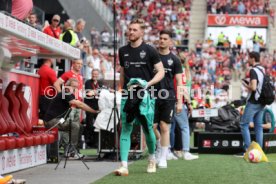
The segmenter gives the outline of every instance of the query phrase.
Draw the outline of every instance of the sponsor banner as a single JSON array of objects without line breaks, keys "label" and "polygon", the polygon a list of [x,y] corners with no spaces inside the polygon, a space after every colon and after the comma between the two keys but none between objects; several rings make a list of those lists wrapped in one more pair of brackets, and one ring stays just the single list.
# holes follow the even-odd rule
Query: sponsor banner
[{"label": "sponsor banner", "polygon": [[218,139],[212,140],[208,139],[204,139],[202,142],[202,147],[205,148],[221,148],[219,149],[224,148],[242,148],[243,144],[242,140],[228,140]]},{"label": "sponsor banner", "polygon": [[261,15],[263,16],[251,15],[225,15],[227,14],[219,15],[215,15],[211,14],[213,15],[208,15],[208,19],[207,21],[208,26],[236,26],[255,27],[268,27],[268,22],[269,24],[268,17],[269,16]]},{"label": "sponsor banner", "polygon": [[274,140],[270,140],[272,141],[266,141],[265,143],[265,147],[269,148],[270,147],[276,147],[276,141]]},{"label": "sponsor banner", "polygon": [[0,175],[28,168],[46,163],[46,145],[38,145],[40,146],[30,147],[26,148],[9,150],[0,152]]},{"label": "sponsor banner", "polygon": [[196,109],[192,110],[192,117],[196,118],[201,117],[214,117],[218,116],[218,109]]},{"label": "sponsor banner", "polygon": [[[1,36],[10,38],[8,39],[2,39],[7,43],[3,46],[8,47],[11,52],[16,56],[16,50],[14,50],[20,46],[18,46],[15,48],[9,45],[17,44],[20,45],[21,50],[19,55],[27,56],[40,55],[38,54],[45,55],[54,55],[58,57],[75,58],[80,58],[80,50],[71,46],[68,44],[52,37],[24,23],[4,14],[0,12],[0,30]],[[13,40],[11,39],[16,39],[11,43],[7,40]],[[31,48],[35,50],[30,51]]]}]

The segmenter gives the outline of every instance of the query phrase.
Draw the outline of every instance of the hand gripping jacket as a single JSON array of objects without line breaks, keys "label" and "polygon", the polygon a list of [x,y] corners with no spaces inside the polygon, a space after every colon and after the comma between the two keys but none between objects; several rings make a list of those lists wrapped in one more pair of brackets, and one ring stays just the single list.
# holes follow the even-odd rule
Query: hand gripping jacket
[{"label": "hand gripping jacket", "polygon": [[[154,117],[154,112],[155,100],[151,98],[149,92],[144,88],[147,86],[147,82],[144,80],[137,78],[132,78],[127,85],[129,88],[128,98],[127,99],[124,107],[123,110],[126,114],[127,117],[126,120],[129,123],[141,124],[144,128],[147,132],[148,130],[148,126],[152,126]],[[137,87],[132,87],[135,86]]]}]

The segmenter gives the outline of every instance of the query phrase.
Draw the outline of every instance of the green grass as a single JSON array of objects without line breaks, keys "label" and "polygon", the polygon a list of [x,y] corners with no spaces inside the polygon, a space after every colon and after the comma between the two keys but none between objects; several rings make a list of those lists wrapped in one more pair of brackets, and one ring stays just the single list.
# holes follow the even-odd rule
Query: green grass
[{"label": "green grass", "polygon": [[97,155],[97,149],[84,149],[86,150],[81,149],[80,152],[81,153],[84,155],[87,155],[92,156],[90,155],[95,156]]},{"label": "green grass", "polygon": [[248,163],[241,158],[234,157],[233,155],[216,155],[200,154],[200,158],[198,160],[190,161],[179,160],[175,161],[168,161],[168,169],[158,169],[156,174],[147,174],[146,172],[147,160],[140,160],[135,162],[129,166],[129,177],[121,177],[110,174],[95,182],[97,184],[103,184],[107,183],[118,184],[146,184],[151,183],[184,184],[248,184],[272,184],[276,183],[276,154],[269,154],[268,157],[271,162],[269,163],[262,163],[256,164]]}]

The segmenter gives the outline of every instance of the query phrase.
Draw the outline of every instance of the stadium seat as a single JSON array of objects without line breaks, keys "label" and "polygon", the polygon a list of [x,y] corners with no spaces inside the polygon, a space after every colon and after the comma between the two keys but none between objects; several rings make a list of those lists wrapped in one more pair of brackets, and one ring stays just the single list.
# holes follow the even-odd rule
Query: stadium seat
[{"label": "stadium seat", "polygon": [[34,140],[34,145],[47,144],[54,142],[54,136],[55,135],[42,133],[38,134],[32,134],[32,126],[33,126],[27,114],[29,104],[25,98],[24,96],[25,90],[25,86],[23,83],[19,83],[17,86],[15,93],[15,94],[17,98],[20,103],[19,113],[23,122],[25,126],[25,132],[32,136]]},{"label": "stadium seat", "polygon": [[[2,116],[1,112],[0,114],[0,135],[5,134],[6,133],[8,129],[8,124],[7,126],[6,122]],[[1,104],[1,100],[0,98],[0,102]]]},{"label": "stadium seat", "polygon": [[6,132],[15,132],[16,128],[16,126],[11,117],[8,111],[8,105],[9,107],[8,101],[5,96],[1,95],[3,94],[2,91],[3,89],[2,88],[3,82],[0,78],[0,112],[8,127],[7,128]]},{"label": "stadium seat", "polygon": [[5,140],[1,139],[0,140],[0,151],[2,151],[6,149],[6,144]]},{"label": "stadium seat", "polygon": [[8,99],[9,103],[9,109],[8,107],[11,116],[16,125],[16,130],[20,135],[21,138],[22,136],[25,140],[25,147],[29,147],[34,145],[34,140],[32,136],[28,136],[25,131],[25,125],[20,116],[20,103],[15,94],[16,89],[17,87],[16,82],[12,81],[11,81],[7,87],[5,91],[4,96]]},{"label": "stadium seat", "polygon": [[[15,123],[13,121],[9,114],[8,109],[8,102],[6,98],[2,94],[3,86],[3,82],[0,78],[0,125],[1,129],[0,131],[0,135],[10,133],[15,131],[16,129]],[[6,137],[1,136],[0,139],[0,150],[11,149],[22,147],[25,145],[25,141],[23,138],[19,138],[11,136],[4,136]]]}]

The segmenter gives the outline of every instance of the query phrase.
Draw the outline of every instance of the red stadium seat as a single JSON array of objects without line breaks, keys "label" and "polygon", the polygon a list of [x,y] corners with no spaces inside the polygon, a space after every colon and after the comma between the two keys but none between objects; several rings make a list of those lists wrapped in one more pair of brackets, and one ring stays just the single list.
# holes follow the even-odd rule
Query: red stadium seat
[{"label": "red stadium seat", "polygon": [[7,128],[5,133],[10,132],[15,132],[16,128],[16,126],[11,117],[8,111],[8,107],[9,105],[8,101],[5,96],[1,95],[3,94],[2,91],[2,87],[3,83],[1,79],[0,80],[0,113],[5,121],[7,126]]},{"label": "red stadium seat", "polygon": [[33,145],[40,145],[41,143],[41,137],[38,135],[31,135],[32,127],[32,125],[30,120],[28,117],[27,113],[29,105],[29,104],[25,98],[24,95],[25,90],[25,86],[23,83],[19,83],[17,86],[15,93],[15,95],[18,100],[20,105],[19,108],[19,114],[23,124],[24,124],[24,132],[26,132],[29,136],[33,138]]},{"label": "red stadium seat", "polygon": [[[12,119],[9,114],[8,109],[8,102],[6,98],[2,95],[3,83],[1,79],[0,80],[0,130],[0,134],[6,134],[15,131],[16,127]],[[1,135],[0,140],[0,150],[13,149],[17,147],[23,147],[25,143],[25,140],[21,138],[11,137],[6,137],[8,136],[2,137]]]},{"label": "red stadium seat", "polygon": [[21,118],[20,113],[20,103],[15,94],[16,89],[17,87],[16,82],[12,81],[11,81],[7,87],[5,91],[4,96],[8,99],[9,103],[9,109],[8,107],[11,116],[16,125],[16,130],[21,136],[19,137],[23,137],[25,140],[25,147],[29,147],[34,145],[34,138],[31,136],[26,135],[25,129],[25,125]]},{"label": "red stadium seat", "polygon": [[19,113],[22,120],[25,126],[25,129],[24,129],[27,133],[33,137],[34,141],[34,145],[47,144],[54,142],[54,135],[50,134],[43,134],[45,133],[37,134],[32,134],[32,125],[31,121],[28,116],[27,113],[29,105],[29,104],[25,98],[24,96],[25,90],[25,85],[22,83],[21,83],[17,85],[17,90],[16,88],[15,94],[17,98],[20,103],[20,109]]},{"label": "red stadium seat", "polygon": [[25,132],[30,133],[32,130],[32,125],[30,120],[27,114],[28,109],[29,105],[29,104],[25,98],[24,96],[25,86],[23,83],[19,83],[17,86],[15,93],[15,95],[20,103],[19,114],[23,123],[24,123],[24,131],[27,131]]},{"label": "red stadium seat", "polygon": [[6,143],[4,139],[0,139],[0,151],[2,151],[6,149]]}]

